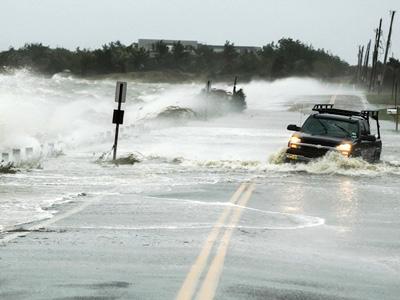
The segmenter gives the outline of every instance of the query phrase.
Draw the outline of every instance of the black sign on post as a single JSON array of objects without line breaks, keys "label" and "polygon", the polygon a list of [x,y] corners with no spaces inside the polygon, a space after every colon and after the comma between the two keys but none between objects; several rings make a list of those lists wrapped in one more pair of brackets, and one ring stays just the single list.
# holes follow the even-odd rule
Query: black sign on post
[{"label": "black sign on post", "polygon": [[123,122],[124,112],[125,111],[121,110],[121,105],[126,99],[127,83],[118,81],[116,85],[115,100],[118,104],[118,109],[113,111],[113,117],[112,124],[116,124],[115,137],[113,148],[113,160],[116,160],[117,150],[118,141],[119,129],[119,125],[124,123]]},{"label": "black sign on post", "polygon": [[115,98],[115,102],[120,102],[125,103],[126,99],[127,83],[125,82],[117,81],[116,87]]},{"label": "black sign on post", "polygon": [[113,114],[113,118],[112,123],[114,124],[118,124],[122,125],[123,123],[124,111],[122,110],[114,110]]}]

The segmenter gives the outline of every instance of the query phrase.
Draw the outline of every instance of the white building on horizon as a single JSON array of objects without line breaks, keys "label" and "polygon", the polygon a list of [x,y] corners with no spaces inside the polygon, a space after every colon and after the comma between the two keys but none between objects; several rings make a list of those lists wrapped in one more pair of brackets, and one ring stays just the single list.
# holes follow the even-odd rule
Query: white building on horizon
[{"label": "white building on horizon", "polygon": [[[155,51],[155,45],[162,41],[171,51],[174,44],[179,42],[186,48],[196,49],[200,46],[206,46],[212,50],[217,53],[223,52],[224,48],[224,45],[211,45],[200,43],[194,40],[183,40],[161,39],[138,39],[137,46],[146,50],[146,51],[153,52]],[[262,49],[262,47],[250,46],[238,46],[234,45],[235,49],[237,52],[242,54],[246,52],[252,52],[254,53]]]},{"label": "white building on horizon", "polygon": [[187,47],[191,47],[195,49],[197,49],[199,45],[197,41],[191,40],[177,40],[157,39],[138,39],[138,43],[137,43],[139,48],[142,48],[148,51],[153,51],[155,50],[155,46],[157,43],[162,41],[169,49],[172,49],[173,45],[176,43],[180,42],[185,48]]}]

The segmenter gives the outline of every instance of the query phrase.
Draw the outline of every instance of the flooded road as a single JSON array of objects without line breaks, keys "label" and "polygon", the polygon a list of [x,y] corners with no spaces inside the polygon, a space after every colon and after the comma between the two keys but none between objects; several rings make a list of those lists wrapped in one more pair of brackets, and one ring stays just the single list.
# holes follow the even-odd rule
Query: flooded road
[{"label": "flooded road", "polygon": [[[311,79],[286,79],[273,82],[253,82],[241,85],[246,93],[248,109],[242,114],[221,111],[212,116],[207,105],[194,100],[203,86],[199,84],[170,85],[128,82],[128,101],[126,107],[126,123],[120,143],[120,155],[134,153],[142,162],[138,164],[116,166],[96,159],[111,148],[113,96],[115,82],[80,80],[68,76],[40,77],[25,71],[2,77],[0,82],[2,129],[2,152],[18,147],[33,147],[36,154],[49,154],[39,144],[52,143],[66,155],[41,158],[39,170],[22,168],[20,173],[0,175],[0,243],[0,296],[8,299],[81,299],[272,299],[397,299],[400,292],[400,197],[400,140],[391,122],[382,122],[383,153],[381,163],[373,165],[360,160],[331,155],[307,165],[283,164],[280,154],[290,135],[285,126],[293,123],[300,125],[308,115],[312,104],[334,102],[336,107],[362,109],[369,106],[361,92],[342,85],[330,85]],[[170,105],[193,109],[200,116],[195,119],[158,119],[157,114]],[[15,92],[9,92],[9,85],[16,86]]]}]

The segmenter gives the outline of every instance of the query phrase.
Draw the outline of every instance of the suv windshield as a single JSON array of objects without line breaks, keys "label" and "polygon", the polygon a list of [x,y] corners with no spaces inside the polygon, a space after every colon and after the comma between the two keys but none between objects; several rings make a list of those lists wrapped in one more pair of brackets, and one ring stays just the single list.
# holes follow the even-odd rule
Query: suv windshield
[{"label": "suv windshield", "polygon": [[351,122],[340,120],[331,119],[319,118],[315,116],[310,116],[306,121],[303,126],[301,131],[308,134],[315,135],[328,136],[342,138],[349,138],[354,139],[358,137],[359,128],[357,122]]}]

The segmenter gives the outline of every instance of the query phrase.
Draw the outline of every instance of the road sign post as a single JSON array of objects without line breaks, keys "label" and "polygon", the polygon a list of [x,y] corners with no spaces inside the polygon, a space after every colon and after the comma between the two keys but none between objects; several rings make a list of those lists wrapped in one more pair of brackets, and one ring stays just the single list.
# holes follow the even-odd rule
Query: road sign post
[{"label": "road sign post", "polygon": [[116,160],[117,154],[118,139],[119,133],[119,124],[123,125],[124,112],[121,108],[122,102],[123,104],[126,100],[127,83],[118,81],[116,85],[115,100],[115,102],[118,102],[118,109],[113,111],[113,119],[111,123],[116,124],[115,135],[114,143],[113,148],[113,160]]}]

